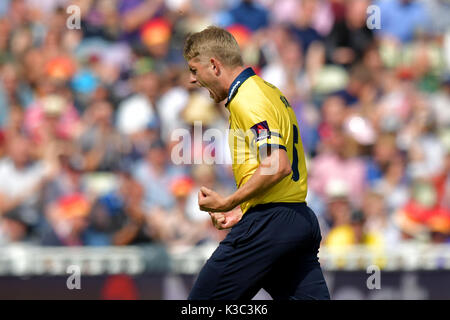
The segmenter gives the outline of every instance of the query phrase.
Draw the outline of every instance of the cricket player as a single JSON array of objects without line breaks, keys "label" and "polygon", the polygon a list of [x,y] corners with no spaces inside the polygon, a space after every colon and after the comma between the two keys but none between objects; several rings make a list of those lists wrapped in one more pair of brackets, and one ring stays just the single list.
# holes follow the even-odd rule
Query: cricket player
[{"label": "cricket player", "polygon": [[[212,99],[217,103],[226,99],[226,108],[230,111],[229,122],[230,127],[229,142],[233,160],[232,167],[237,187],[233,194],[225,196],[205,187],[200,188],[198,199],[200,209],[209,213],[216,229],[231,229],[201,270],[188,298],[192,300],[214,299],[251,300],[262,287],[275,299],[331,299],[318,259],[318,254],[321,238],[320,228],[315,213],[304,203],[307,192],[307,174],[303,147],[295,114],[285,97],[276,87],[257,76],[252,69],[244,67],[240,49],[234,37],[227,31],[221,28],[211,26],[186,38],[183,55],[188,63],[191,74],[190,82],[207,89]],[[251,156],[256,149],[256,157]]]}]

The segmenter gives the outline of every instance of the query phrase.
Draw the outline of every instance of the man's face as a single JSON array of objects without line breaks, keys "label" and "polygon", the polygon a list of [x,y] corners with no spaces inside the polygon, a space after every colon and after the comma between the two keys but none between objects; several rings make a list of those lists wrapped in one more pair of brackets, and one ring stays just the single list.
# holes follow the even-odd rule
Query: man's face
[{"label": "man's face", "polygon": [[217,70],[218,66],[215,61],[211,61],[207,62],[203,61],[198,58],[194,58],[188,61],[190,73],[190,83],[195,84],[201,87],[205,87],[209,92],[212,99],[217,103],[227,98],[227,93],[228,88],[224,88],[220,85],[219,76],[221,72]]}]

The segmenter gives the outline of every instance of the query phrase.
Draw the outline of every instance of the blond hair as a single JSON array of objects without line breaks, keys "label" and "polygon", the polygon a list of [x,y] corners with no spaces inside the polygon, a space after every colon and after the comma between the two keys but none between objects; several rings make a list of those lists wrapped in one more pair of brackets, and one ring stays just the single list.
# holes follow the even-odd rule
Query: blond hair
[{"label": "blond hair", "polygon": [[243,62],[239,46],[236,40],[231,33],[224,29],[214,26],[210,26],[199,32],[189,35],[186,40],[183,53],[184,57],[187,61],[197,57],[208,57],[206,58],[214,57],[221,61],[224,65],[232,67],[238,66],[242,66]]}]

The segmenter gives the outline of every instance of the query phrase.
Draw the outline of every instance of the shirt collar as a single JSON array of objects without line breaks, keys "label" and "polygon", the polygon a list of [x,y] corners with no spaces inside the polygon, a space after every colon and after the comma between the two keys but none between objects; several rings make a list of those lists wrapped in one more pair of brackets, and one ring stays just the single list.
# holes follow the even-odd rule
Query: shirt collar
[{"label": "shirt collar", "polygon": [[227,107],[236,94],[240,86],[250,77],[254,75],[255,75],[255,73],[251,67],[248,67],[239,74],[232,83],[229,89],[228,97],[227,101],[225,105]]}]

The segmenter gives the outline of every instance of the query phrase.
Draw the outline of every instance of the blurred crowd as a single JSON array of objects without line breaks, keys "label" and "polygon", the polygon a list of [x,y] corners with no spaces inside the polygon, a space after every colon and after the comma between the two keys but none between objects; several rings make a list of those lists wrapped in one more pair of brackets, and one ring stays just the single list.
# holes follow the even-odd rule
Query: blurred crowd
[{"label": "blurred crowd", "polygon": [[[228,114],[222,103],[214,104],[203,90],[190,85],[188,69],[181,53],[186,35],[212,24],[227,28],[236,38],[242,50],[245,64],[285,94],[297,116],[308,165],[308,204],[319,217],[324,245],[331,246],[362,244],[384,247],[408,241],[442,243],[450,241],[450,18],[450,2],[445,0],[75,0],[1,0],[0,5],[0,244],[27,243],[48,246],[75,246],[130,245],[161,243],[173,250],[223,239],[227,232],[214,229],[207,213],[199,211],[196,192],[204,185],[224,195],[232,193],[235,185],[229,164],[208,164],[201,160],[208,143],[196,149],[187,138],[183,141],[194,164],[175,164],[171,156],[178,143],[172,136],[179,128],[192,133],[198,120],[204,128],[228,129]],[[79,8],[79,29],[77,25],[77,10],[66,10],[71,4]]]}]

